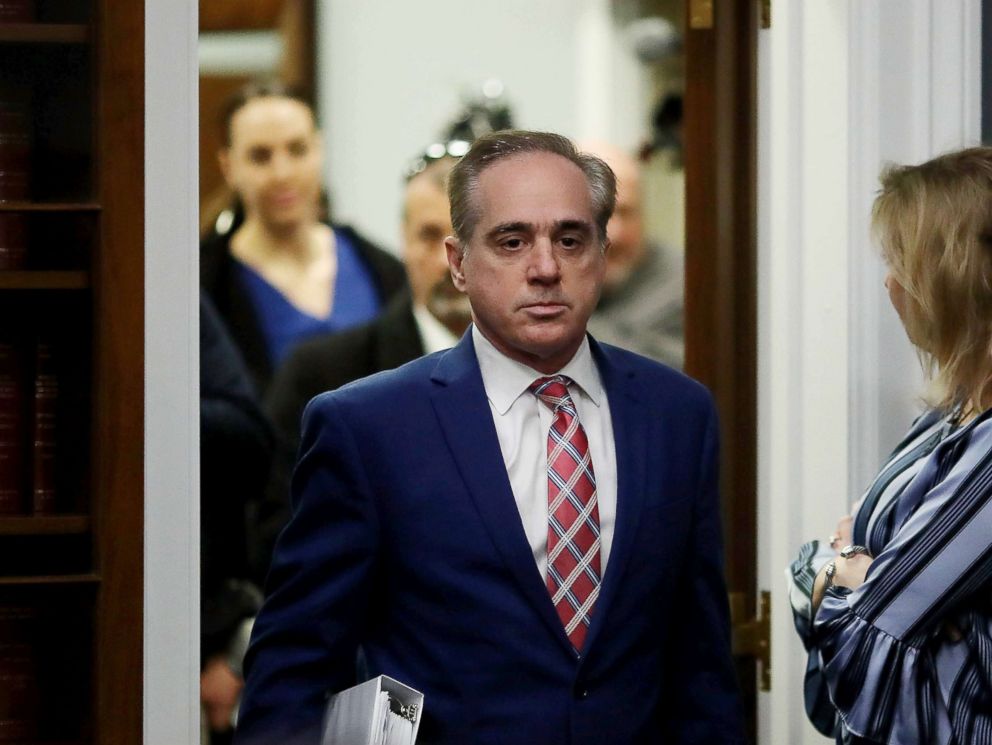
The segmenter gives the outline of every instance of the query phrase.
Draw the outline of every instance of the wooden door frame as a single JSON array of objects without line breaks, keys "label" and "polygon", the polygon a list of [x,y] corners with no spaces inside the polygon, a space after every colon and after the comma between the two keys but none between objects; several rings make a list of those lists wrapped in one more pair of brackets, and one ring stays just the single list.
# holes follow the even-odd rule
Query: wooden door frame
[{"label": "wooden door frame", "polygon": [[[756,614],[757,553],[757,523],[756,518],[757,456],[757,38],[760,4],[754,0],[713,0],[712,28],[692,28],[694,0],[686,0],[687,27],[685,37],[686,76],[684,133],[686,197],[685,332],[686,372],[706,385],[715,397],[721,420],[721,487],[728,590],[744,597],[743,611],[750,618]],[[756,691],[753,661],[741,659],[739,667],[752,738],[755,732]]]}]

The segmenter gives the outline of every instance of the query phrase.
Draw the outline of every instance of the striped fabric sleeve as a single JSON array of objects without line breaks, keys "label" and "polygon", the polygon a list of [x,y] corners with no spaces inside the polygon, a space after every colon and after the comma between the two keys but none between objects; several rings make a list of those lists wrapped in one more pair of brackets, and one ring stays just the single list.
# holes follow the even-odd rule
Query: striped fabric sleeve
[{"label": "striped fabric sleeve", "polygon": [[[976,599],[988,594],[992,575],[992,421],[985,418],[967,436],[942,443],[907,487],[894,515],[898,529],[872,564],[864,584],[853,592],[840,588],[829,589],[814,620],[813,635],[831,699],[849,732],[882,743],[948,743],[957,741],[961,731],[957,716],[970,717],[967,727],[975,727],[975,712],[954,713],[953,683],[976,665],[974,655],[954,655],[947,625],[974,611]],[[988,642],[988,615],[983,629],[968,627]],[[987,681],[977,700],[991,696]]]}]

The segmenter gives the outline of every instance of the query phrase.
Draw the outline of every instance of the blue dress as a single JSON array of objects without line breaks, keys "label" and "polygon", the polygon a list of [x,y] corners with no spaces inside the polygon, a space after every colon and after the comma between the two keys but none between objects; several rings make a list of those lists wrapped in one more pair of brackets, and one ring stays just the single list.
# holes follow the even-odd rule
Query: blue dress
[{"label": "blue dress", "polygon": [[344,233],[335,229],[337,268],[333,291],[333,306],[330,314],[322,318],[313,316],[297,308],[281,292],[247,264],[237,261],[239,278],[249,295],[256,310],[272,367],[277,367],[299,342],[321,334],[341,331],[373,320],[379,314],[381,303],[375,280],[366,264],[362,261],[355,246]]},{"label": "blue dress", "polygon": [[797,629],[809,653],[805,682],[806,710],[817,729],[844,744],[883,743],[906,745],[992,745],[992,410],[961,427],[954,426],[955,415],[930,411],[918,419],[870,486],[854,518],[853,542],[867,546],[874,559],[863,585],[854,591],[838,586],[828,590],[814,619],[811,615],[810,597],[814,575],[835,553],[817,540],[804,545],[790,568],[792,606]]}]

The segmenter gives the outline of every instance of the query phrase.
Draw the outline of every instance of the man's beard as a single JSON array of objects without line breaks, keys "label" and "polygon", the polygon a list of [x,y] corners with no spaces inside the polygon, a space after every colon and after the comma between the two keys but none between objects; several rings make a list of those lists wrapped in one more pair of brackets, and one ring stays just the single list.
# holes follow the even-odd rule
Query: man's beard
[{"label": "man's beard", "polygon": [[450,273],[445,273],[442,279],[435,283],[431,290],[427,300],[427,307],[431,314],[456,335],[461,335],[468,326],[471,320],[471,308],[467,294],[461,292],[454,286]]}]

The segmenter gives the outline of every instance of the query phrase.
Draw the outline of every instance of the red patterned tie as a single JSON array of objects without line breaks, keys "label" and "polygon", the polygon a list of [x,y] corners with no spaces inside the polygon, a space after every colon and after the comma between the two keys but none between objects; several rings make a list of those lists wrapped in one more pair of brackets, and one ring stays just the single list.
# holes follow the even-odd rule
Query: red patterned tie
[{"label": "red patterned tie", "polygon": [[529,389],[554,412],[548,438],[548,509],[549,525],[547,551],[548,561],[547,584],[554,604],[568,637],[577,651],[581,650],[588,630],[594,605],[598,596],[601,576],[600,553],[600,530],[595,477],[586,435],[567,387],[571,380],[563,375],[537,379]]}]

